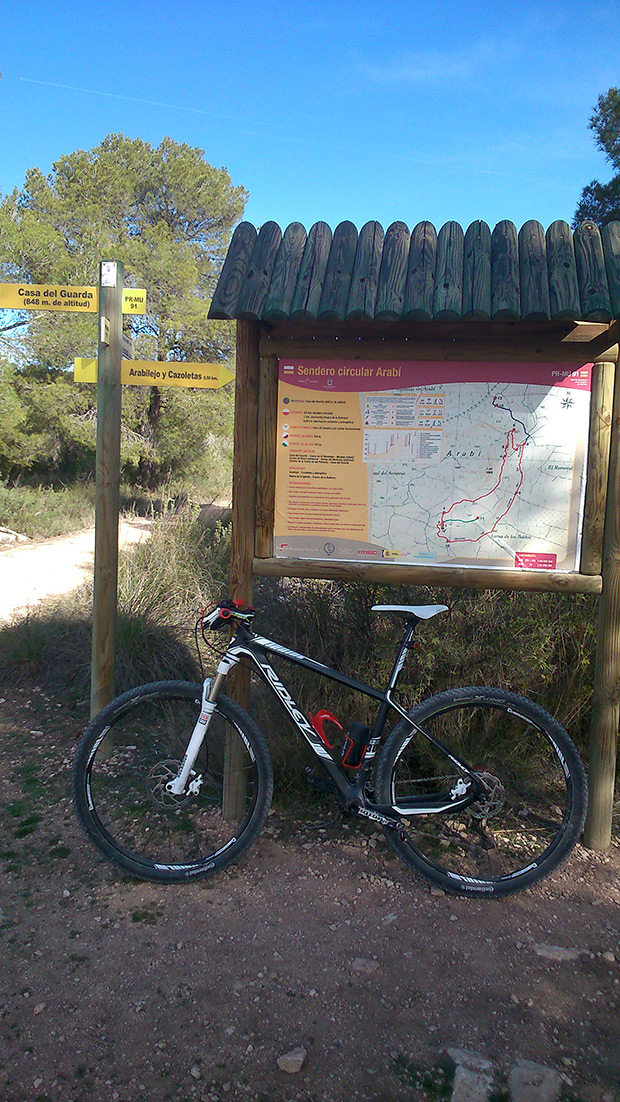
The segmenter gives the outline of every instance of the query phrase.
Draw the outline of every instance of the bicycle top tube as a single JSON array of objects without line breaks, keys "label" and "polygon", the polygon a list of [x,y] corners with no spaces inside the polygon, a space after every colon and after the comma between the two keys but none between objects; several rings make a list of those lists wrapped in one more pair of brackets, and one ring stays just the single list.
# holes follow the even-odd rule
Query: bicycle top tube
[{"label": "bicycle top tube", "polygon": [[337,682],[347,687],[378,700],[384,700],[386,695],[383,691],[371,686],[305,655],[290,649],[272,640],[249,631],[244,626],[231,642],[227,653],[235,652],[247,654],[264,670],[260,658],[266,654],[278,656],[309,671]]},{"label": "bicycle top tube", "polygon": [[[198,621],[203,633],[207,630],[217,630],[226,626],[239,628],[244,625],[250,631],[256,609],[237,600],[233,601],[227,600],[220,603],[213,608],[204,612]],[[405,617],[408,624],[429,619],[441,612],[449,610],[446,605],[377,605],[371,606],[371,611],[376,612],[393,613]]]},{"label": "bicycle top tube", "polygon": [[407,651],[410,647],[417,623],[429,619],[448,608],[444,605],[380,605],[372,606],[372,611],[390,613],[405,617],[404,630],[387,687],[384,691],[373,687],[264,636],[256,634],[251,627],[256,609],[244,606],[241,601],[224,601],[202,615],[199,621],[204,638],[205,630],[218,630],[225,627],[231,627],[237,630],[228,648],[229,655],[245,653],[265,672],[259,657],[261,652],[277,655],[312,672],[337,682],[382,702],[387,702],[399,712],[405,714],[390,698],[405,662]]}]

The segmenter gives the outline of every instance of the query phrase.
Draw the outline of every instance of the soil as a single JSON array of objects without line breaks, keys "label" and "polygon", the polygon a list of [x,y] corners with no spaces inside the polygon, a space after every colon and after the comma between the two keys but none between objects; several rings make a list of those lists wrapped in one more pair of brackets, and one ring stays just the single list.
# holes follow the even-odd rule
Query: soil
[{"label": "soil", "polygon": [[[620,847],[599,856],[579,848],[561,870],[539,887],[498,902],[449,897],[414,877],[373,829],[334,816],[328,799],[314,808],[312,822],[275,810],[258,842],[237,865],[205,881],[169,887],[129,880],[102,859],[80,832],[70,801],[70,764],[81,721],[36,687],[0,686],[0,864],[3,868],[0,931],[4,983],[0,1004],[0,1096],[4,1102],[311,1102],[409,1102],[450,1096],[451,1049],[466,1049],[492,1061],[496,1101],[504,1098],[508,1073],[520,1058],[535,1061],[561,1072],[564,1098],[598,1102],[620,1099],[620,911]],[[298,1072],[282,1070],[277,1060],[296,1048],[306,1050]]]}]

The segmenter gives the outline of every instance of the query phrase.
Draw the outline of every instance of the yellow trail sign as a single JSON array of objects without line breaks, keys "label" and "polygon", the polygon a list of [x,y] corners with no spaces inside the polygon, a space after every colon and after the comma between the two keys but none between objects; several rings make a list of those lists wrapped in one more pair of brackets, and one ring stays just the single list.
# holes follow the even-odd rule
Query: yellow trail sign
[{"label": "yellow trail sign", "polygon": [[[98,309],[98,288],[78,286],[53,286],[9,283],[0,285],[0,308],[18,310],[42,310],[56,312],[96,313]],[[146,289],[126,288],[123,291],[122,314],[146,314]]]},{"label": "yellow trail sign", "polygon": [[125,288],[122,293],[122,314],[131,314],[142,315],[146,313],[146,289]]},{"label": "yellow trail sign", "polygon": [[98,289],[94,287],[66,287],[24,284],[0,284],[0,308],[19,310],[25,309],[36,310],[77,312],[98,312]]},{"label": "yellow trail sign", "polygon": [[[215,389],[225,385],[233,379],[233,375],[224,365],[216,364],[184,363],[165,361],[145,361],[121,360],[121,383],[130,385],[180,387],[189,387]],[[78,382],[97,383],[97,359],[77,358],[74,361],[74,379]]]}]

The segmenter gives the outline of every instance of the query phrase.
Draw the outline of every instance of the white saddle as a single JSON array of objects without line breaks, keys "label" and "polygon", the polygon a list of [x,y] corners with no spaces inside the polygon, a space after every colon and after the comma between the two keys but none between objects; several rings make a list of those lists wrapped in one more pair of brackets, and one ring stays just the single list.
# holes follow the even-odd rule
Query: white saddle
[{"label": "white saddle", "polygon": [[372,607],[372,611],[379,612],[390,612],[408,616],[414,616],[421,620],[429,619],[441,612],[448,611],[448,607],[443,605],[405,606],[393,605],[377,605]]}]

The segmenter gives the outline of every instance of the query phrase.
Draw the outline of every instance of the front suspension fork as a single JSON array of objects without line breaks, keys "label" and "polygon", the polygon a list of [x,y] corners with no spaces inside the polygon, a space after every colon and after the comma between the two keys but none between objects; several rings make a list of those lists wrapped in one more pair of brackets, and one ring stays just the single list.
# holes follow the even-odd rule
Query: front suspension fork
[{"label": "front suspension fork", "polygon": [[223,672],[219,670],[213,679],[207,678],[203,683],[200,714],[192,733],[178,775],[166,784],[166,790],[177,797],[185,793],[187,783],[191,775],[210,722],[227,672]]}]

